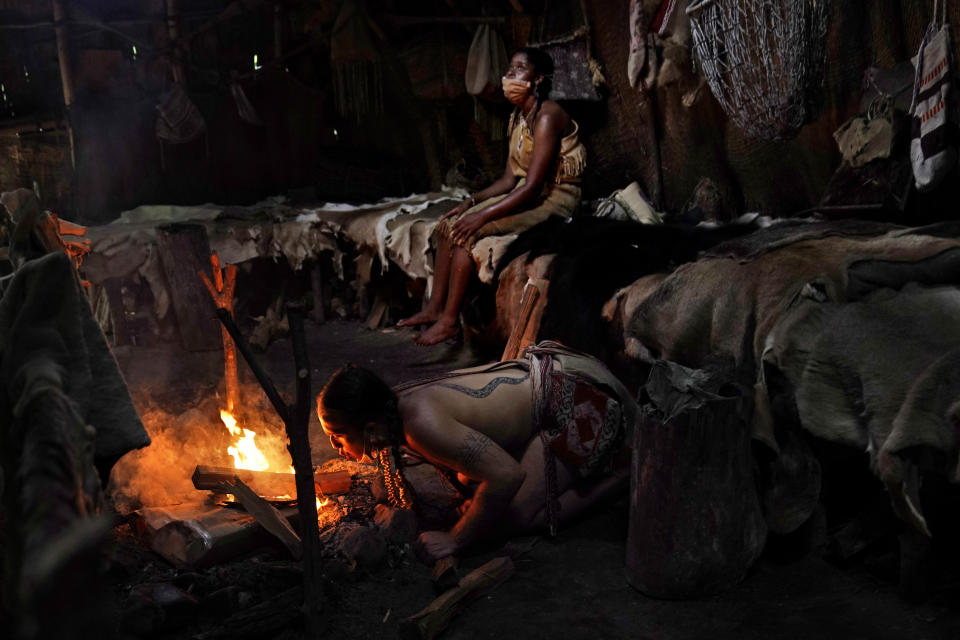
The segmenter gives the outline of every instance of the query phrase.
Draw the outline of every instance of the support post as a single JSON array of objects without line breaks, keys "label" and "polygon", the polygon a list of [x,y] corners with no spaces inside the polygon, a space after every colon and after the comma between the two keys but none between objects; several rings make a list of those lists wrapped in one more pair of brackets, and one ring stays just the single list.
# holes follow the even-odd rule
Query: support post
[{"label": "support post", "polygon": [[68,37],[66,24],[67,16],[63,0],[53,0],[53,13],[59,65],[66,116],[66,123],[70,147],[71,167],[76,170],[76,155],[74,130],[71,120],[71,110],[74,99],[74,90],[68,43]]},{"label": "support post", "polygon": [[300,535],[303,546],[305,636],[311,640],[319,640],[322,634],[321,600],[323,591],[320,579],[320,555],[319,534],[316,510],[316,496],[308,434],[309,415],[312,402],[310,368],[303,324],[304,311],[301,305],[287,304],[287,312],[294,355],[296,379],[296,394],[294,406],[290,407],[282,400],[265,370],[258,364],[249,346],[242,336],[227,310],[223,308],[217,310],[218,317],[226,328],[284,422],[290,443],[289,448],[295,472],[295,480],[300,521]]},{"label": "support post", "polygon": [[[214,280],[212,283],[203,270],[198,272],[213,300],[218,309],[225,309],[233,317],[233,303],[237,270],[236,265],[228,264],[222,271],[217,253],[213,252],[210,256],[211,267]],[[227,410],[233,413],[235,406],[239,405],[239,390],[236,355],[236,348],[228,330],[225,326],[221,326],[221,333],[224,356],[224,376]]]},{"label": "support post", "polygon": [[165,4],[166,8],[168,33],[171,59],[171,67],[174,82],[183,85],[185,82],[185,75],[179,47],[179,11],[177,5],[177,0],[166,0]]},{"label": "support post", "polygon": [[320,639],[322,632],[322,621],[320,605],[322,594],[319,562],[320,554],[319,535],[315,501],[316,497],[308,433],[309,416],[312,403],[310,368],[304,330],[304,310],[300,305],[288,304],[287,311],[296,370],[296,397],[291,419],[285,423],[290,444],[289,448],[295,472],[298,504],[301,522],[301,538],[303,543],[304,591],[304,606],[307,637],[311,639]]}]

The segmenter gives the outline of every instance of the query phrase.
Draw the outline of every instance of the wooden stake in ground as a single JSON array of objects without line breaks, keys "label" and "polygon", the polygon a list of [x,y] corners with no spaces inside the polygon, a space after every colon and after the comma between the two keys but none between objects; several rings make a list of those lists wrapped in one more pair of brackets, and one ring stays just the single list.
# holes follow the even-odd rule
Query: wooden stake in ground
[{"label": "wooden stake in ground", "polygon": [[[204,284],[212,297],[217,308],[226,309],[232,317],[233,311],[233,302],[237,269],[235,265],[229,263],[222,271],[217,254],[212,252],[210,258],[214,282],[212,282],[202,270],[198,272]],[[224,355],[224,376],[227,407],[228,411],[233,412],[235,407],[239,402],[239,393],[237,367],[236,350],[234,343],[227,329],[221,325],[221,330]]]},{"label": "wooden stake in ground", "polygon": [[308,353],[303,326],[304,312],[300,306],[291,304],[287,306],[296,373],[296,394],[294,406],[290,407],[283,401],[266,372],[257,362],[249,346],[226,309],[218,309],[217,316],[229,332],[235,343],[285,424],[290,443],[289,448],[295,472],[295,480],[300,518],[300,534],[303,547],[305,629],[307,639],[318,640],[322,635],[321,600],[323,596],[319,567],[320,553],[319,533],[315,507],[315,490],[308,434],[308,425],[312,400]]}]

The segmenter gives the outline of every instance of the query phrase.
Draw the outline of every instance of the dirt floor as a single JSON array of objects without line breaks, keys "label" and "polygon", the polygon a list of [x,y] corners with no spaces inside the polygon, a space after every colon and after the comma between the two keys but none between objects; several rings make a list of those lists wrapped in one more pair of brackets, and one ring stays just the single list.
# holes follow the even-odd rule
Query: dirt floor
[{"label": "dirt floor", "polygon": [[[627,638],[638,639],[737,638],[953,639],[960,637],[960,584],[939,585],[922,603],[909,603],[898,593],[895,549],[879,543],[840,566],[827,561],[822,546],[808,553],[766,553],[740,585],[721,595],[687,601],[664,601],[646,597],[628,585],[623,574],[630,502],[625,494],[594,509],[578,522],[562,529],[557,539],[529,538],[511,543],[516,572],[508,581],[455,617],[442,637],[450,640],[484,638]],[[299,583],[298,566],[274,548],[266,548],[230,562],[194,572],[175,568],[142,546],[120,524],[108,553],[122,637],[213,638],[226,616]],[[434,599],[429,568],[418,561],[408,547],[391,547],[377,567],[353,568],[334,562],[325,566],[327,638],[397,638],[399,622]],[[359,322],[333,321],[320,326],[306,323],[315,392],[338,366],[352,361],[380,372],[391,384],[470,364],[449,344],[423,350],[412,344],[410,331],[366,330]],[[218,353],[191,354],[167,348],[118,348],[117,356],[139,408],[194,406],[216,393],[223,370]],[[165,613],[161,623],[146,625],[131,603],[131,592],[156,583],[171,583],[192,594],[204,594],[200,607],[188,607],[180,617]],[[292,392],[293,364],[290,340],[275,340],[260,359],[282,392]],[[330,459],[333,452],[311,419],[313,458],[318,465]],[[498,554],[498,547],[464,558],[461,575]],[[281,630],[248,637],[301,638],[295,622]],[[254,379],[241,360],[241,379],[251,388]],[[224,600],[223,590],[241,596]],[[214,604],[231,601],[218,610]]]}]

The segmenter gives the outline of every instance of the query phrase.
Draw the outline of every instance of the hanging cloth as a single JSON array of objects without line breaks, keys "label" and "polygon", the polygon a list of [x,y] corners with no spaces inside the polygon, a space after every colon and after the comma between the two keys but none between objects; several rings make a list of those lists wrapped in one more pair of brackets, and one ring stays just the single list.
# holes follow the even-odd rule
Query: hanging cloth
[{"label": "hanging cloth", "polygon": [[465,78],[467,92],[474,96],[481,95],[486,89],[489,93],[499,91],[501,77],[508,64],[507,53],[502,38],[489,24],[480,24],[475,33],[468,54]]},{"label": "hanging cloth", "polygon": [[363,115],[383,112],[382,77],[382,61],[376,41],[373,24],[368,14],[363,0],[344,0],[332,31],[330,44],[334,94],[337,109],[343,115],[353,116],[358,121]]},{"label": "hanging cloth", "polygon": [[951,105],[951,62],[952,44],[949,24],[946,19],[946,0],[934,0],[934,16],[926,31],[916,58],[916,72],[911,109],[911,133],[910,156],[916,188],[921,191],[932,190],[952,171],[957,159],[955,105]]},{"label": "hanging cloth", "polygon": [[156,107],[159,114],[156,124],[156,136],[162,141],[178,144],[190,142],[206,131],[206,125],[203,117],[196,106],[191,101],[179,83],[174,83],[170,90],[161,97],[161,101]]},{"label": "hanging cloth", "polygon": [[230,88],[231,95],[236,105],[240,118],[249,124],[259,126],[263,126],[264,123],[248,98],[241,84],[235,81],[231,83]]}]

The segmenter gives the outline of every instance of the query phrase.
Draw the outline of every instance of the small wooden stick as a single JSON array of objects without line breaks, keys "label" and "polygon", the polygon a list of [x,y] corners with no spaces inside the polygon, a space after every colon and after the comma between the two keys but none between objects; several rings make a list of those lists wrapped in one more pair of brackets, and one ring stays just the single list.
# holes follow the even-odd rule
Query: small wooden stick
[{"label": "small wooden stick", "polygon": [[400,624],[399,631],[402,640],[432,640],[444,630],[450,621],[468,602],[498,586],[512,575],[515,567],[510,557],[497,557],[465,576],[458,587],[449,590],[435,599],[432,603],[419,612],[407,618]]}]

